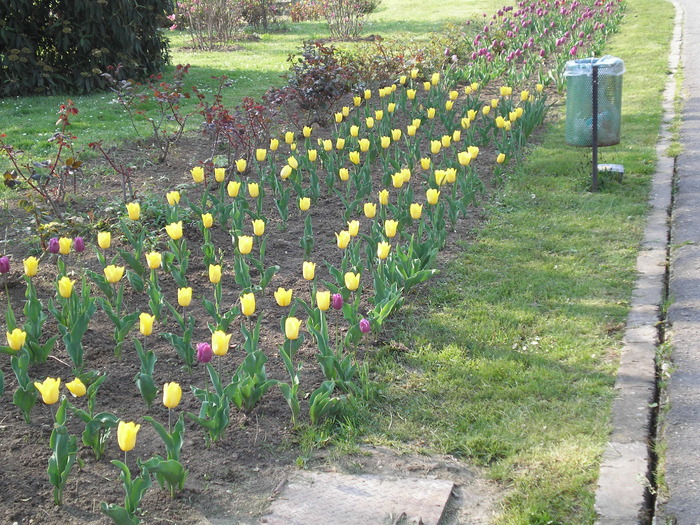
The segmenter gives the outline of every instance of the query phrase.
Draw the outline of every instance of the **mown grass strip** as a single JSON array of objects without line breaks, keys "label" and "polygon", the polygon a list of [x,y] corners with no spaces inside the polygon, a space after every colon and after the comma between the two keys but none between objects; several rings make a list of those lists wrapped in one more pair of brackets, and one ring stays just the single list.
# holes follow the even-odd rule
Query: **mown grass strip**
[{"label": "mown grass strip", "polygon": [[378,426],[371,438],[379,442],[406,443],[467,458],[488,467],[490,474],[508,490],[499,523],[593,523],[593,495],[600,457],[608,437],[610,409],[622,329],[635,276],[635,261],[644,226],[650,177],[656,160],[654,148],[661,120],[661,101],[673,15],[670,4],[659,5],[651,0],[630,0],[620,33],[611,38],[605,52],[623,58],[627,69],[623,83],[623,129],[621,145],[602,150],[602,161],[623,163],[626,171],[622,184],[606,178],[599,193],[589,193],[591,151],[565,145],[562,108],[558,108],[541,145],[535,148],[488,205],[488,219],[474,242],[461,246],[463,252],[447,264],[439,281],[429,284],[423,301],[417,295],[394,330],[394,337],[411,349],[405,354],[392,353],[390,344],[372,363],[378,379],[391,385],[383,390],[383,403],[377,408]]}]

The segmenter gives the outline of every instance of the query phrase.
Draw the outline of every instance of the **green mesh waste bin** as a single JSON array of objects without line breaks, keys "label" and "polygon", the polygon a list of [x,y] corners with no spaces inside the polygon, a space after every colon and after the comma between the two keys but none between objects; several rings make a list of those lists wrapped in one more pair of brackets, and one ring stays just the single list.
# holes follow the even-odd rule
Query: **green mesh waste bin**
[{"label": "green mesh waste bin", "polygon": [[592,135],[593,121],[592,115],[593,73],[593,65],[598,66],[598,131],[597,146],[610,146],[620,143],[622,80],[625,69],[623,60],[612,56],[606,56],[599,58],[589,58],[567,61],[564,74],[567,80],[566,123],[566,141],[569,145],[581,147],[593,147]]}]

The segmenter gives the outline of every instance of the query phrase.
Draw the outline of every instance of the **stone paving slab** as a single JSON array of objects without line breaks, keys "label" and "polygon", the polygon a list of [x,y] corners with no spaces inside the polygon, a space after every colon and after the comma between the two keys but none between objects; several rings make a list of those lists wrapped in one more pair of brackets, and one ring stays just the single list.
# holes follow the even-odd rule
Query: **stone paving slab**
[{"label": "stone paving slab", "polygon": [[454,486],[453,482],[439,479],[405,478],[391,478],[373,475],[354,476],[335,473],[305,472],[290,480],[272,504],[268,515],[261,518],[261,522],[270,525],[399,525],[438,525]]}]

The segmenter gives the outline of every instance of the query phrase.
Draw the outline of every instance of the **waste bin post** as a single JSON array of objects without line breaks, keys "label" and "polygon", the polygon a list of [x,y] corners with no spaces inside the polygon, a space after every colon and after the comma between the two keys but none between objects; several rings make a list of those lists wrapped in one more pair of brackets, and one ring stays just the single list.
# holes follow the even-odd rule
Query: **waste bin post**
[{"label": "waste bin post", "polygon": [[593,63],[592,68],[592,178],[591,191],[596,193],[598,184],[598,82],[598,65]]}]

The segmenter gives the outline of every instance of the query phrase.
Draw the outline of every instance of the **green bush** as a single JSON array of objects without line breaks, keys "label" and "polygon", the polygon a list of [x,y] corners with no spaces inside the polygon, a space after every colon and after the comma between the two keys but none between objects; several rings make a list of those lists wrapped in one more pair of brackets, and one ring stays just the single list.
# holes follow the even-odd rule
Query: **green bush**
[{"label": "green bush", "polygon": [[3,0],[0,4],[0,97],[32,94],[85,93],[106,88],[108,83],[101,75],[106,72],[118,79],[140,79],[160,71],[168,60],[167,43],[162,34],[162,29],[170,24],[165,16],[173,11],[172,0],[151,0],[145,3],[133,0]]}]

